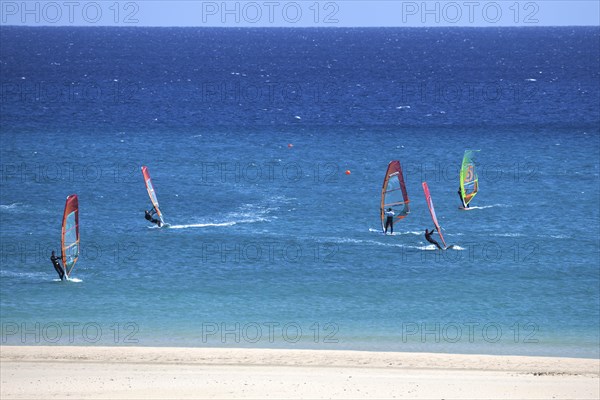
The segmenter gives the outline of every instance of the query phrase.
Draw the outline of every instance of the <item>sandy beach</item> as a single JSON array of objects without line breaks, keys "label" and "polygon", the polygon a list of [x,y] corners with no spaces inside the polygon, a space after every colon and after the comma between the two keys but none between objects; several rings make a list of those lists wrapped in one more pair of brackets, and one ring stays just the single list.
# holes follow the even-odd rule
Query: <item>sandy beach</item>
[{"label": "sandy beach", "polygon": [[314,399],[337,398],[398,399],[403,398],[424,399],[483,398],[506,399],[596,399],[600,397],[600,360],[586,359],[539,357],[338,351],[245,349],[169,348],[130,347],[52,347],[2,346],[1,351],[1,399],[48,398],[153,398],[255,398]]}]

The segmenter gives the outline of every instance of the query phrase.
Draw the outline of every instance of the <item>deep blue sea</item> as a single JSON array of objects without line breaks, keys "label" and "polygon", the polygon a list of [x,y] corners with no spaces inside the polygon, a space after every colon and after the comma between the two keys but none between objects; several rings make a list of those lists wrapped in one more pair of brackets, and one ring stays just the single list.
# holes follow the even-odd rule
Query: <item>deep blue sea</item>
[{"label": "deep blue sea", "polygon": [[[29,28],[0,26],[1,101],[0,112],[1,323],[3,344],[311,348],[600,357],[600,293],[600,32],[599,28],[300,29],[84,28]],[[58,282],[48,256],[60,247],[61,220],[66,196],[79,195],[81,252],[70,282]],[[411,208],[409,216],[395,225],[395,235],[382,236],[379,218],[380,191],[387,164],[398,159],[403,167]],[[458,172],[465,149],[476,149],[480,191],[468,212],[458,210]],[[433,227],[421,188],[427,181],[445,237],[456,248],[440,252],[424,240],[424,229]],[[148,165],[168,228],[149,226],[142,212],[150,207],[140,168]]]}]

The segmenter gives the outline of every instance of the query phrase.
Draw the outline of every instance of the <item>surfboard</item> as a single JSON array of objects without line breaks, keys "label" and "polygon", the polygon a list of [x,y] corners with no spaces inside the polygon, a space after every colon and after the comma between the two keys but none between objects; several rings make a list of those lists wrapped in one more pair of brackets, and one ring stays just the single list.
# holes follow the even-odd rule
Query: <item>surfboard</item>
[{"label": "surfboard", "polygon": [[67,197],[64,210],[61,233],[61,245],[62,265],[67,281],[79,257],[79,245],[80,241],[79,232],[78,205],[78,196],[74,194]]},{"label": "surfboard", "polygon": [[159,218],[161,222],[161,225],[165,225],[164,217],[160,209],[155,189],[153,185],[152,180],[150,176],[148,168],[146,166],[142,166],[141,170],[144,178],[144,180],[149,197],[153,206],[156,211],[156,213]]},{"label": "surfboard", "polygon": [[441,228],[438,222],[433,203],[430,192],[428,187],[427,182],[422,182],[422,186],[424,191],[425,196],[432,220],[445,248],[448,247],[445,241],[442,233]]},{"label": "surfboard", "polygon": [[393,160],[388,164],[383,183],[381,192],[380,215],[381,224],[383,233],[385,230],[385,223],[387,218],[384,211],[391,207],[395,214],[394,217],[394,223],[395,223],[403,219],[410,213],[409,204],[410,201],[407,192],[403,176],[401,165],[399,161]]}]

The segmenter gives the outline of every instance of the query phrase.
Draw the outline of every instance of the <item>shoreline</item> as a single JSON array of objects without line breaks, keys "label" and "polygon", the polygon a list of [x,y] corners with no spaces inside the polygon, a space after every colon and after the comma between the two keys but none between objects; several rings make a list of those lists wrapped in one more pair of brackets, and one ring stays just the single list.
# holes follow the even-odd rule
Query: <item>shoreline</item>
[{"label": "shoreline", "polygon": [[0,392],[2,398],[64,398],[68,397],[95,398],[246,398],[250,397],[307,398],[575,398],[600,398],[600,360],[575,358],[425,353],[397,353],[358,351],[149,347],[2,346],[0,353],[2,380]]}]

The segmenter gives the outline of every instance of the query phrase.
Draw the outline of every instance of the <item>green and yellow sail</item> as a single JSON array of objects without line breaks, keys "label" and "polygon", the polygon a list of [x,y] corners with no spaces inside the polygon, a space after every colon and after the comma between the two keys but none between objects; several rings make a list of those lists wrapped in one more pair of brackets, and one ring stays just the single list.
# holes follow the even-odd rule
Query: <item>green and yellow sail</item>
[{"label": "green and yellow sail", "polygon": [[476,171],[475,154],[480,150],[465,150],[463,158],[460,173],[460,187],[461,195],[465,207],[468,205],[478,192],[479,187],[478,184],[478,176]]}]

